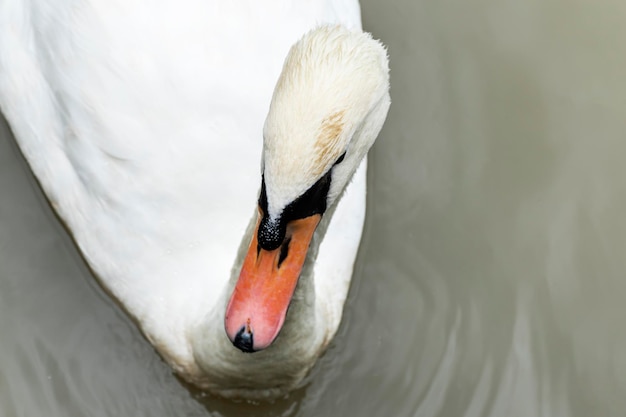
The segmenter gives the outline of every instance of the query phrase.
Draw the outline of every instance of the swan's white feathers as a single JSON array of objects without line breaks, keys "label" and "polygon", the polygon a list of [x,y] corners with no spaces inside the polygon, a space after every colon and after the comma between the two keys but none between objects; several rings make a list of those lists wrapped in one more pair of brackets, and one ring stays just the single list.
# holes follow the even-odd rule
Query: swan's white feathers
[{"label": "swan's white feathers", "polygon": [[[348,288],[365,213],[365,160],[361,163],[332,216],[323,220],[313,255],[297,288],[297,303],[293,303],[279,338],[287,348],[278,347],[247,356],[233,348],[223,332],[224,305],[250,235],[258,190],[264,119],[286,54],[303,33],[322,24],[340,24],[354,30],[361,27],[357,0],[284,1],[132,0],[4,0],[0,2],[0,108],[11,126],[19,145],[51,203],[71,231],[84,256],[104,286],[124,305],[159,352],[183,377],[223,394],[245,396],[277,395],[296,386],[337,330]],[[361,113],[370,99],[370,115],[360,122],[345,98],[338,94],[336,106],[326,102],[306,121],[317,137],[329,133],[314,171],[326,170],[340,148],[348,148],[346,159],[334,172],[330,196],[338,197],[382,123],[388,104],[385,82],[379,86],[385,92],[362,98]],[[325,36],[342,38],[348,52],[354,35],[336,34],[329,27]],[[346,146],[349,131],[357,139]],[[381,69],[387,64],[378,48]],[[359,151],[349,152],[353,143],[358,143]],[[313,179],[301,180],[300,189]]]}]

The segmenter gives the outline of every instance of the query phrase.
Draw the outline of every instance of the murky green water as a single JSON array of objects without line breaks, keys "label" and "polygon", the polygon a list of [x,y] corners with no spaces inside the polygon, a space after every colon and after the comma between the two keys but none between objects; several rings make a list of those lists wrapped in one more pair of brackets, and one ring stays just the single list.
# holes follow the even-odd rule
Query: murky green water
[{"label": "murky green water", "polygon": [[338,337],[310,376],[307,387],[274,404],[233,403],[201,395],[182,386],[116,305],[99,289],[77,251],[45,201],[6,128],[0,131],[0,416],[352,416],[626,416],[626,232],[626,96],[626,3],[615,1],[463,1],[363,0],[364,25],[390,47],[393,105],[384,130],[371,155],[369,215],[355,278]]}]

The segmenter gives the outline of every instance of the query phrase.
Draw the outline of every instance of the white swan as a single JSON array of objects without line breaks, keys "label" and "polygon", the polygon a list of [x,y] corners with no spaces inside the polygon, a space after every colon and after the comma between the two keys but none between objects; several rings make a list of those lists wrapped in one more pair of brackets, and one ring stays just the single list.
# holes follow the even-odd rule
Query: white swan
[{"label": "white swan", "polygon": [[[365,156],[382,126],[389,106],[387,57],[383,47],[361,31],[357,1],[245,2],[185,0],[154,2],[143,0],[76,0],[71,2],[3,0],[0,4],[0,105],[24,154],[52,204],[71,231],[82,252],[104,286],[122,303],[163,357],[184,378],[221,395],[259,397],[282,394],[298,384],[327,345],[339,325],[361,233],[365,201]],[[308,33],[290,50],[281,73],[281,65],[290,45],[319,23],[342,24],[321,27]]]}]

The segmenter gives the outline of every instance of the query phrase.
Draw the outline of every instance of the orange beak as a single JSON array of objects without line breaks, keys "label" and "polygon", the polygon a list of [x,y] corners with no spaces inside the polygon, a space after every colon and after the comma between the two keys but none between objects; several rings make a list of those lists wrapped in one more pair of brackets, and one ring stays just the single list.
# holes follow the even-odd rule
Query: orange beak
[{"label": "orange beak", "polygon": [[314,231],[319,223],[321,215],[317,214],[306,218],[288,222],[285,239],[279,249],[268,251],[260,248],[257,240],[260,215],[239,276],[225,313],[225,329],[228,336],[235,346],[246,352],[253,352],[267,348],[277,337],[283,325],[285,317],[300,275]]}]

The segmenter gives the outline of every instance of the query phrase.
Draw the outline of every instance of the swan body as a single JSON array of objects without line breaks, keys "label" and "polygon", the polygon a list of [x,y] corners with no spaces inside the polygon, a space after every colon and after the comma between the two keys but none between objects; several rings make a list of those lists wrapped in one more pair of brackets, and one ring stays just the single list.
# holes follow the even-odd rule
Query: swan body
[{"label": "swan body", "polygon": [[[70,229],[81,251],[101,282],[127,310],[166,361],[185,379],[224,396],[271,397],[296,387],[337,331],[348,289],[365,214],[365,155],[383,124],[389,104],[386,53],[380,44],[361,32],[357,1],[231,2],[188,0],[153,2],[142,0],[77,0],[68,2],[3,0],[0,4],[0,109],[9,122],[20,147],[53,207]],[[243,264],[257,238],[259,223],[277,224],[289,206],[324,177],[330,182],[310,245],[286,315],[264,350],[249,354],[234,348],[228,325],[238,326],[229,298],[236,295]],[[256,206],[262,180],[266,199],[264,210]],[[330,24],[311,31],[289,51],[302,35],[322,24]]]}]

